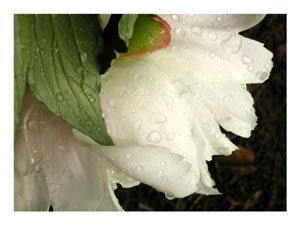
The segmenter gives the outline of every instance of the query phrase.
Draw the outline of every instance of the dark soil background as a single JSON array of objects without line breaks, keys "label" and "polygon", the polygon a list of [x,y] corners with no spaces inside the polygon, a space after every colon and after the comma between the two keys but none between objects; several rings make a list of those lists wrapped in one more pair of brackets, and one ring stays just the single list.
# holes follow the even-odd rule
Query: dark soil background
[{"label": "dark soil background", "polygon": [[213,196],[209,196],[194,194],[183,199],[167,200],[163,194],[148,186],[142,184],[133,188],[128,189],[124,189],[120,187],[115,191],[120,203],[126,211],[182,211],[226,211],[230,210],[247,211],[286,211],[286,15],[267,15],[261,23],[247,31],[241,33],[245,36],[256,40],[265,43],[265,47],[274,53],[273,61],[274,65],[270,78],[262,84],[256,85],[249,85],[248,88],[254,98],[256,113],[258,117],[258,124],[249,139],[245,139],[229,133],[227,135],[241,150],[235,152],[230,156],[215,156],[211,162],[208,162],[210,171],[216,183],[217,187],[224,195]]}]

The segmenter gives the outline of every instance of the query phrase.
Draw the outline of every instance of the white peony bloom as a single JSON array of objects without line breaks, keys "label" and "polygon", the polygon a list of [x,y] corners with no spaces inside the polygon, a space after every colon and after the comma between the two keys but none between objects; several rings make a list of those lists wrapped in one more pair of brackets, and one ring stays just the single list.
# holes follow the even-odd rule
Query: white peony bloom
[{"label": "white peony bloom", "polygon": [[[203,194],[218,194],[207,168],[206,161],[211,160],[213,155],[229,155],[237,147],[229,141],[221,131],[219,126],[242,137],[249,137],[256,124],[256,118],[253,106],[253,100],[246,88],[246,83],[261,83],[268,78],[272,65],[272,53],[265,49],[261,43],[243,37],[237,33],[253,26],[264,17],[260,15],[160,15],[171,27],[171,42],[168,47],[143,57],[122,57],[115,61],[113,65],[102,78],[101,100],[102,108],[109,133],[115,145],[121,147],[117,151],[105,147],[103,152],[110,161],[130,176],[163,192],[168,196],[179,197],[184,197],[195,192]],[[135,146],[135,148],[122,148],[122,146]],[[145,149],[146,146],[152,146],[153,150]]]},{"label": "white peony bloom", "polygon": [[44,106],[27,93],[24,99],[20,126],[15,145],[15,210],[47,210],[50,204],[57,210],[122,210],[113,192],[118,182],[124,187],[131,187],[141,182],[150,185],[170,197],[184,197],[193,193],[210,194],[218,194],[207,168],[206,161],[210,161],[213,155],[227,155],[238,148],[223,135],[219,126],[243,137],[249,137],[256,124],[256,118],[253,107],[253,100],[246,88],[246,83],[261,83],[268,78],[272,65],[272,53],[265,49],[261,43],[240,36],[238,32],[253,26],[261,20],[264,16],[250,15],[161,15],[172,28],[170,46],[145,56],[130,56],[118,58],[102,78],[101,89],[101,103],[107,128],[115,146],[101,146],[72,128],[47,110]]}]

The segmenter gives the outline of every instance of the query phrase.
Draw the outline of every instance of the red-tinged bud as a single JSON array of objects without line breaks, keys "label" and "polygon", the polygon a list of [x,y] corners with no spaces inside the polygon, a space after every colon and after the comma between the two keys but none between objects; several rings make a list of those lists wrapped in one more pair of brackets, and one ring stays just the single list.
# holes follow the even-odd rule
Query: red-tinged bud
[{"label": "red-tinged bud", "polygon": [[134,31],[133,35],[129,42],[128,51],[124,56],[140,56],[145,55],[158,50],[165,48],[169,45],[171,38],[171,28],[168,23],[158,16],[156,15],[139,15],[139,16],[135,24]]}]

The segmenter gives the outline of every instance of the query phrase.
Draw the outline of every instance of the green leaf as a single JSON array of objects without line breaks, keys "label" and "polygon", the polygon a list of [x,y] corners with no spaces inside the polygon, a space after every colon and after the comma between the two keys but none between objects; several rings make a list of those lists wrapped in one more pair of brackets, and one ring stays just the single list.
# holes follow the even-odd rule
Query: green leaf
[{"label": "green leaf", "polygon": [[33,17],[26,15],[15,15],[14,18],[14,78],[14,133],[16,133],[18,127],[21,108],[26,85],[26,79],[27,75],[30,56],[32,53],[32,46],[34,45],[33,38],[33,26],[32,28],[33,21]]},{"label": "green leaf", "polygon": [[138,14],[126,14],[124,15],[123,15],[120,21],[118,26],[119,34],[120,38],[124,41],[125,41],[127,47],[129,45],[129,41],[133,34],[136,20],[137,20]]},{"label": "green leaf", "polygon": [[99,69],[97,57],[102,49],[103,44],[102,33],[96,15],[34,15],[34,40],[36,44],[33,58],[28,75],[28,80],[31,90],[36,97],[47,106],[48,109],[69,123],[74,127],[103,145],[111,145],[112,142],[106,131],[105,123],[101,116],[102,113],[100,105],[100,82]]},{"label": "green leaf", "polygon": [[133,14],[128,15],[112,14],[106,27],[103,32],[104,40],[104,46],[103,50],[99,55],[100,74],[104,74],[111,65],[111,63],[114,59],[118,57],[116,52],[121,53],[126,53],[128,49],[129,39],[132,37],[134,29],[134,25],[138,15]]}]

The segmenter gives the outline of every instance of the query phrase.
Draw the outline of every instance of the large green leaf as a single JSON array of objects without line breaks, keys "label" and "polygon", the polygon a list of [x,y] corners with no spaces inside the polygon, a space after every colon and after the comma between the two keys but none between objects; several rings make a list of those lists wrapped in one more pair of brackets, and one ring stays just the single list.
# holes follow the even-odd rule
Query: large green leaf
[{"label": "large green leaf", "polygon": [[47,106],[49,110],[66,121],[79,130],[100,143],[106,145],[111,145],[112,142],[106,131],[105,123],[101,116],[100,97],[99,99],[100,87],[100,83],[99,68],[97,58],[103,46],[102,33],[96,15],[32,15],[34,21],[33,25],[34,33],[34,40],[36,44],[33,58],[28,75],[28,80],[31,90],[35,96]]},{"label": "large green leaf", "polygon": [[14,132],[15,134],[19,123],[20,110],[22,106],[22,102],[26,85],[26,79],[28,70],[29,60],[31,56],[34,43],[33,40],[33,26],[32,28],[33,21],[33,17],[25,15],[15,15],[14,18]]}]

